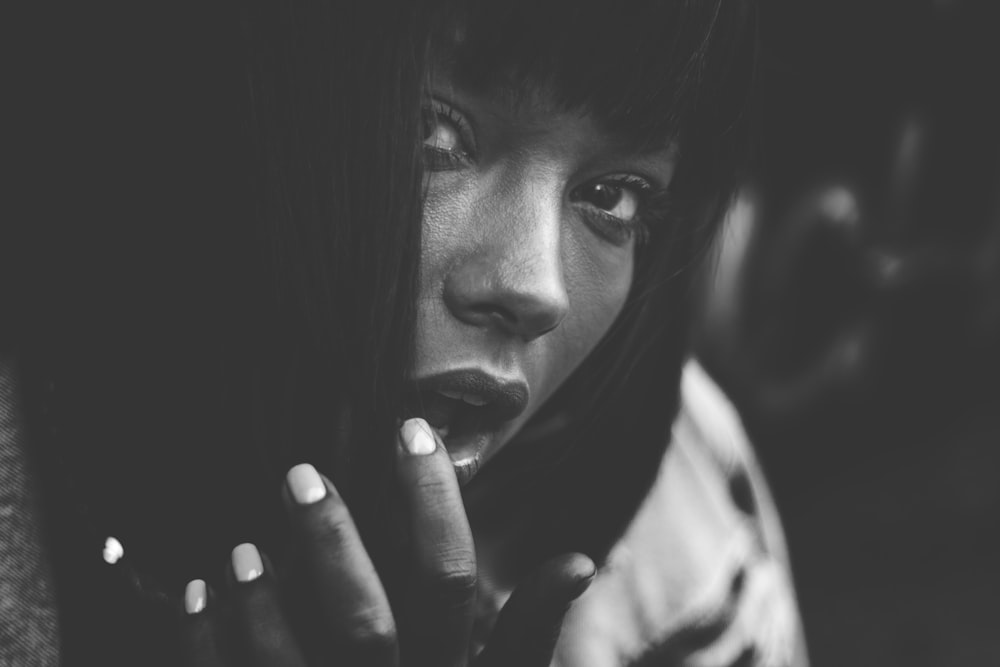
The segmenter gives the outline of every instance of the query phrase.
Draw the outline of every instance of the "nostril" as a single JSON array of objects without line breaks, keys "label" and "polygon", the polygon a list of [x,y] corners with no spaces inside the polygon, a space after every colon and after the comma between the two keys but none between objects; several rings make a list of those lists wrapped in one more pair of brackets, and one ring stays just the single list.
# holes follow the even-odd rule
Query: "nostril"
[{"label": "nostril", "polygon": [[477,305],[470,308],[468,322],[473,324],[493,326],[509,332],[513,335],[522,337],[529,341],[544,335],[555,329],[561,321],[561,317],[557,318],[541,313],[532,313],[522,309],[516,310],[499,305]]},{"label": "nostril", "polygon": [[526,263],[518,261],[519,271],[503,270],[502,262],[492,262],[486,257],[470,259],[451,271],[445,281],[443,297],[449,310],[458,320],[474,326],[493,328],[509,335],[531,341],[550,332],[560,324],[569,308],[568,297],[557,262],[532,263],[533,270],[525,270]]},{"label": "nostril", "polygon": [[448,300],[450,309],[457,318],[464,322],[475,326],[495,328],[526,340],[530,341],[547,334],[559,326],[565,313],[565,308],[558,305],[554,307],[532,296],[507,294],[505,299],[480,302],[463,302],[455,299]]},{"label": "nostril", "polygon": [[501,305],[485,304],[472,304],[469,308],[470,312],[482,318],[498,318],[512,322],[516,321],[516,317],[513,312]]},{"label": "nostril", "polygon": [[511,310],[501,305],[495,304],[472,304],[466,309],[467,315],[461,318],[468,323],[480,325],[493,325],[500,326],[506,329],[511,329],[515,327],[517,323],[517,317]]},{"label": "nostril", "polygon": [[518,333],[529,341],[545,335],[557,328],[562,321],[567,309],[556,299],[532,299],[530,303],[524,305],[518,312],[519,322]]}]

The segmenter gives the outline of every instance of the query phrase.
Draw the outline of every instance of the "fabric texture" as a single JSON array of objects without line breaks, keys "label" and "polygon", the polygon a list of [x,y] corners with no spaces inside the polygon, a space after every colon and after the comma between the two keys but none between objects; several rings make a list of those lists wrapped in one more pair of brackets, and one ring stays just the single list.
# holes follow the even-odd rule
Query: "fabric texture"
[{"label": "fabric texture", "polygon": [[684,369],[680,411],[673,428],[673,439],[662,464],[657,482],[592,585],[572,609],[564,626],[554,663],[556,667],[676,666],[693,667],[803,667],[808,664],[782,529],[765,480],[733,406],[698,363],[691,360]]},{"label": "fabric texture", "polygon": [[[683,375],[680,413],[674,425],[672,442],[661,465],[657,482],[586,594],[574,606],[566,620],[553,665],[557,667],[804,667],[808,664],[781,525],[765,481],[733,406],[696,362],[688,362]],[[18,396],[16,368],[11,358],[0,358],[0,536],[0,666],[59,665],[59,622],[35,507]],[[496,590],[484,592],[492,598],[489,606],[498,609],[508,593]]]},{"label": "fabric texture", "polygon": [[12,356],[0,356],[0,537],[0,661],[0,665],[26,667],[57,665],[59,661],[58,622],[55,600],[43,548],[38,511],[33,499],[30,473],[25,448],[24,424],[18,398],[16,365]]}]

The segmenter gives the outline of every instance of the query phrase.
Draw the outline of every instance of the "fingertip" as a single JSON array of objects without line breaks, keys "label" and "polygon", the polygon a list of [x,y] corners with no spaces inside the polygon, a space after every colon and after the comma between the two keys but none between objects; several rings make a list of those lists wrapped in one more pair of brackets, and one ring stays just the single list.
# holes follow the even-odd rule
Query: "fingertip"
[{"label": "fingertip", "polygon": [[596,576],[596,567],[592,559],[581,553],[569,553],[557,556],[547,561],[515,589],[511,597],[501,611],[492,635],[484,651],[483,664],[493,666],[513,664],[541,667],[549,665],[565,617],[575,600],[586,591]]},{"label": "fingertip", "polygon": [[584,554],[580,553],[571,553],[558,556],[549,561],[545,569],[553,581],[553,587],[564,600],[571,602],[583,594],[589,587],[595,578],[597,569],[593,560]]},{"label": "fingertip", "polygon": [[260,553],[256,547],[250,543],[243,543],[234,548],[231,554],[231,560],[232,570],[236,580],[240,583],[248,583],[257,579],[263,574],[264,570],[263,564]]},{"label": "fingertip", "polygon": [[592,559],[585,555],[580,553],[570,554],[568,562],[566,566],[568,575],[574,582],[570,590],[570,600],[574,600],[579,597],[588,589],[595,579],[597,571],[596,565]]},{"label": "fingertip", "polygon": [[311,505],[323,499],[327,494],[326,484],[314,466],[308,463],[301,463],[292,467],[286,475],[286,484],[291,497],[297,505]]},{"label": "fingertip", "polygon": [[399,441],[402,451],[409,455],[422,456],[433,454],[437,449],[437,440],[433,431],[426,421],[420,418],[412,418],[405,421],[399,429]]},{"label": "fingertip", "polygon": [[206,609],[208,602],[208,591],[206,582],[201,579],[195,579],[188,582],[185,588],[184,599],[184,605],[185,613],[189,615],[194,615],[202,613]]},{"label": "fingertip", "polygon": [[571,576],[576,579],[586,579],[593,578],[596,573],[596,566],[593,560],[588,556],[582,553],[571,553],[564,556],[564,570]]},{"label": "fingertip", "polygon": [[220,617],[221,605],[217,604],[210,586],[202,579],[193,579],[186,584],[183,599],[183,618],[177,626],[180,664],[186,667],[216,667],[225,664],[223,647],[225,634]]}]

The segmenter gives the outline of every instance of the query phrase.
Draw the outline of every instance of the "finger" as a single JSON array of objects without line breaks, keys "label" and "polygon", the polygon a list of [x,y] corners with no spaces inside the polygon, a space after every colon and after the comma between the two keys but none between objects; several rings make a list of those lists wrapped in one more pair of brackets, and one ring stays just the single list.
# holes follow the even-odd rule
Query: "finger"
[{"label": "finger", "polygon": [[180,638],[181,664],[185,667],[221,667],[225,664],[222,648],[222,630],[218,612],[214,604],[210,604],[210,592],[204,580],[196,579],[187,584],[184,597],[185,614],[180,625]]},{"label": "finger", "polygon": [[254,545],[246,543],[238,546],[232,552],[231,563],[233,582],[230,594],[233,618],[234,643],[240,653],[240,664],[262,667],[273,667],[277,665],[293,667],[304,667],[305,663],[302,653],[281,608],[277,587],[272,576],[264,570],[262,557]]},{"label": "finger", "polygon": [[495,628],[475,667],[505,667],[512,665],[527,667],[546,667],[550,664],[564,617],[570,606],[589,586],[595,574],[595,567],[591,559],[581,554],[568,554],[548,561],[516,589],[499,614]]},{"label": "finger", "polygon": [[926,159],[928,151],[929,123],[925,117],[917,113],[911,113],[900,120],[889,181],[885,218],[889,228],[885,230],[886,240],[899,242],[916,224],[915,218],[918,213],[918,197],[929,166]]},{"label": "finger", "polygon": [[308,624],[319,631],[318,643],[346,664],[378,667],[395,665],[398,661],[395,622],[385,590],[364,546],[346,505],[334,486],[309,464],[301,464],[292,468],[287,475],[284,496],[291,515],[300,557],[304,566],[299,578],[300,588],[314,597],[319,617]]},{"label": "finger", "polygon": [[448,453],[423,419],[411,419],[404,423],[400,431],[398,471],[402,502],[410,520],[414,566],[412,587],[408,596],[401,626],[401,646],[408,663],[442,665],[465,665],[468,660],[468,649],[474,615],[476,584],[476,561],[473,541],[454,468]]}]

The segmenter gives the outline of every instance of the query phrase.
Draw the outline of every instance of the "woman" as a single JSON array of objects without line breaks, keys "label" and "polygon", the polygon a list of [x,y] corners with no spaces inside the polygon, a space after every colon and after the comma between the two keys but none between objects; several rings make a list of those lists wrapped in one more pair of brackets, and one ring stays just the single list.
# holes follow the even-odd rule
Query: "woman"
[{"label": "woman", "polygon": [[[101,262],[75,248],[54,265],[79,283],[54,285],[63,306],[23,337],[28,409],[40,426],[36,432],[65,657],[136,664],[168,659],[175,627],[166,609],[183,597],[180,654],[190,664],[316,664],[337,659],[368,664],[464,664],[471,652],[494,664],[547,664],[567,605],[594,580],[594,594],[571,612],[555,658],[563,663],[782,664],[794,636],[794,605],[786,591],[746,564],[772,561],[773,537],[753,504],[766,499],[742,448],[681,452],[669,470],[661,465],[678,402],[684,353],[689,266],[708,242],[735,180],[752,58],[752,11],[741,2],[641,3],[620,12],[553,2],[432,6],[252,5],[213,21],[163,16],[130,47],[155,56],[125,100],[153,98],[122,116],[97,125],[155,144],[120,142],[119,188],[128,206],[82,231],[81,241]],[[648,539],[666,534],[693,556],[700,529],[708,526],[738,536],[740,559],[705,573],[639,557],[634,563],[699,585],[663,588],[667,602],[616,607],[629,622],[615,630],[597,617],[631,590],[613,560],[625,548],[657,556]],[[687,406],[675,441],[726,441],[703,435],[706,419],[727,419],[707,380],[690,371]],[[754,530],[735,514],[691,511],[716,506],[725,485],[732,485]],[[681,523],[658,524],[667,479],[688,469],[671,488],[691,491],[669,501]],[[108,253],[105,239],[128,243],[129,253]],[[718,604],[698,600],[721,586]],[[609,630],[595,645],[593,627]]]}]

